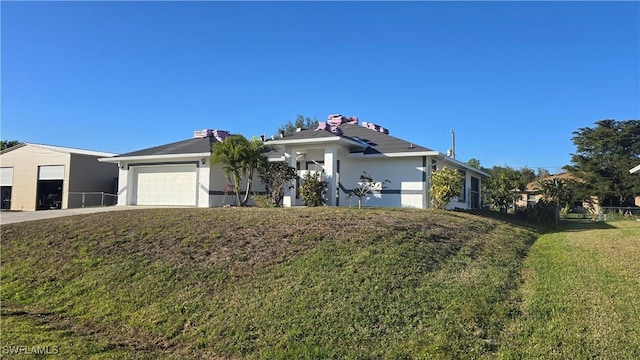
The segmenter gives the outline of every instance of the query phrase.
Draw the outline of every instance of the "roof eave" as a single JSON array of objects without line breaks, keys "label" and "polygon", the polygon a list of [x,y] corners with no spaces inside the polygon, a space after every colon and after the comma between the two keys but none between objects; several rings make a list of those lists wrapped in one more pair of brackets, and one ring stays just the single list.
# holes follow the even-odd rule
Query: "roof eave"
[{"label": "roof eave", "polygon": [[414,152],[406,152],[384,153],[369,154],[361,153],[350,153],[345,156],[348,158],[376,158],[399,157],[411,157],[432,156],[436,156],[441,153],[437,151],[416,151]]},{"label": "roof eave", "polygon": [[354,140],[349,139],[345,137],[339,136],[333,136],[331,137],[314,138],[292,139],[279,139],[266,141],[264,144],[267,145],[287,145],[308,144],[327,143],[338,142],[342,142],[354,146],[362,147],[362,144]]},{"label": "roof eave", "polygon": [[115,156],[118,154],[113,153],[97,151],[65,147],[25,142],[15,146],[9,149],[16,149],[23,146],[31,146],[51,151],[67,154],[73,154],[91,156],[100,157],[104,157]]},{"label": "roof eave", "polygon": [[486,177],[490,177],[490,174],[487,173],[481,170],[471,166],[458,160],[452,158],[440,153],[443,157],[443,161],[452,163],[470,170],[477,172],[477,173]]},{"label": "roof eave", "polygon": [[155,160],[159,161],[179,159],[192,159],[205,157],[207,158],[211,156],[211,152],[206,152],[202,153],[173,154],[153,155],[129,156],[122,157],[118,156],[106,158],[99,158],[98,162],[117,163],[121,162],[144,161],[148,161]]}]

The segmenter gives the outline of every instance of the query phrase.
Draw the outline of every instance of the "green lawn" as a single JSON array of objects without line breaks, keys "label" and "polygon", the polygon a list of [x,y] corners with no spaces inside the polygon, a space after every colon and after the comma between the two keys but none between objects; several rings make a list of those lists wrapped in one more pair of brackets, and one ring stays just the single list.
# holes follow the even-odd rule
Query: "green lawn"
[{"label": "green lawn", "polygon": [[8,351],[17,351],[48,350],[48,358],[150,358],[354,358],[437,358],[639,358],[639,302],[640,285],[639,222],[579,224],[540,236],[536,231],[500,220],[454,212],[410,210],[311,208],[285,209],[230,209],[148,209],[88,215],[2,226],[0,349],[3,357],[12,358]]},{"label": "green lawn", "polygon": [[619,221],[609,223],[570,222],[557,231],[542,235],[532,247],[524,266],[523,313],[509,328],[500,352],[502,358],[594,359],[640,359],[640,221]]}]

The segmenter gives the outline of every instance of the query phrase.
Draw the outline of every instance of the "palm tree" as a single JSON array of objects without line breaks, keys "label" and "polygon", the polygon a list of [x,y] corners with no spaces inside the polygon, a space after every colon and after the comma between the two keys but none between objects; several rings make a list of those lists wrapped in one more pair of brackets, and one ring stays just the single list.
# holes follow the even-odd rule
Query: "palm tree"
[{"label": "palm tree", "polygon": [[268,149],[258,138],[254,137],[251,141],[245,140],[245,142],[241,157],[241,165],[247,176],[247,184],[244,198],[241,204],[242,206],[246,206],[249,200],[251,188],[255,170],[262,166],[267,160],[264,154]]},{"label": "palm tree", "polygon": [[541,180],[536,181],[537,186],[540,190],[542,195],[551,202],[555,204],[555,210],[554,219],[556,226],[559,221],[559,211],[562,203],[568,204],[569,192],[564,181],[556,177],[551,179]]},{"label": "palm tree", "polygon": [[[221,163],[225,164],[222,168],[229,182],[233,184],[236,198],[236,204],[240,206],[246,206],[249,200],[254,171],[266,160],[264,153],[268,150],[259,139],[254,138],[250,142],[243,135],[233,135],[228,137],[222,142],[218,142],[213,145],[211,160],[212,164]],[[244,197],[241,201],[239,190],[241,187],[243,174],[247,176],[247,184]]]},{"label": "palm tree", "polygon": [[229,183],[232,184],[236,199],[236,204],[241,205],[239,191],[242,179],[241,169],[243,169],[242,162],[243,149],[247,146],[244,144],[248,141],[243,136],[239,135],[233,135],[228,137],[223,142],[216,142],[212,147],[211,163],[214,164],[219,163],[223,163],[224,165],[222,169]]}]

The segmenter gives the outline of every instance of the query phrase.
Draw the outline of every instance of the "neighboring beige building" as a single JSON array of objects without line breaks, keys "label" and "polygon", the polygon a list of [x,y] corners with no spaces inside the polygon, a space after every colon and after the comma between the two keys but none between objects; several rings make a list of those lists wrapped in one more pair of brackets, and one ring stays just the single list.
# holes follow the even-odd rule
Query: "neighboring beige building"
[{"label": "neighboring beige building", "polygon": [[[540,192],[536,180],[526,185],[525,191],[520,193],[516,206],[523,207],[532,206],[536,204],[538,200],[544,197]],[[599,213],[599,208],[597,196],[593,196],[589,199],[579,199],[574,204],[574,210],[581,211],[587,213]],[[549,180],[558,179],[564,181],[568,181],[585,182],[581,179],[579,179],[569,173],[561,173],[563,174],[552,175],[543,179],[544,181]]]},{"label": "neighboring beige building", "polygon": [[2,209],[31,211],[45,209],[61,209],[100,205],[104,197],[101,193],[113,194],[116,188],[116,183],[118,175],[118,168],[116,164],[103,163],[97,161],[98,158],[110,157],[117,154],[30,143],[23,143],[0,151],[0,192]]},{"label": "neighboring beige building", "polygon": [[[525,191],[520,193],[516,206],[521,207],[525,207],[533,205],[543,196],[539,191],[537,183],[535,181],[527,184]],[[574,210],[596,214],[600,212],[600,208],[597,196],[592,196],[588,199],[579,199],[574,204]],[[544,180],[552,180],[556,178],[566,181],[571,181],[584,182],[584,180],[577,178],[568,172],[556,175],[552,175],[543,179]],[[635,196],[634,200],[635,206],[640,206],[640,196]],[[640,172],[640,165],[636,167]],[[632,172],[635,168],[629,171]]]}]

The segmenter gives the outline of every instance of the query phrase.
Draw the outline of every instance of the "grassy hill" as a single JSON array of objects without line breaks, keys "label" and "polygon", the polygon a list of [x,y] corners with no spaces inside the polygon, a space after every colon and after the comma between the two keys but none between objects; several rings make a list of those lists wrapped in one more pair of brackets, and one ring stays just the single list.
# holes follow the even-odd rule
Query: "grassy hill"
[{"label": "grassy hill", "polygon": [[640,221],[621,221],[610,223],[569,222],[541,234],[497,220],[453,212],[369,209],[302,208],[298,209],[162,209],[113,212],[2,226],[1,275],[0,358],[21,358],[26,354],[46,354],[51,358],[150,358],[363,358],[491,358],[512,359],[535,358],[591,358],[636,359],[640,357]]},{"label": "grassy hill", "polygon": [[122,211],[7,225],[1,228],[2,313],[1,322],[3,352],[7,355],[7,346],[39,347],[62,358],[396,358],[465,358],[491,356],[499,352],[505,331],[519,314],[520,270],[537,233],[495,220],[462,213],[406,210],[314,208],[278,209],[225,209],[161,209]]}]

